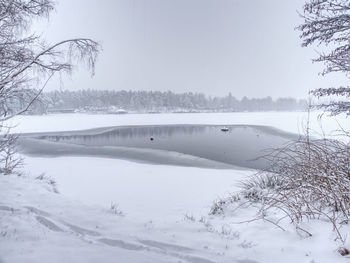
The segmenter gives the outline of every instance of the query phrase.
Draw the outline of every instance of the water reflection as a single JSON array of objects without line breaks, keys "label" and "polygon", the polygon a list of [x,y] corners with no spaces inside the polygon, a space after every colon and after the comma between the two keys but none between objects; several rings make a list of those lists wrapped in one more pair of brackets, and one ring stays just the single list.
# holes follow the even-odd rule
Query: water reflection
[{"label": "water reflection", "polygon": [[56,136],[41,136],[38,138],[59,142],[80,143],[86,145],[110,145],[127,140],[134,140],[138,138],[158,138],[171,137],[177,134],[190,135],[196,134],[200,133],[205,132],[206,126],[141,126],[139,127],[124,127],[116,128],[112,130],[105,132],[95,134],[91,135],[76,135],[64,136],[60,135]]},{"label": "water reflection", "polygon": [[114,145],[125,145],[125,143],[131,143],[131,142],[139,139],[143,140],[153,138],[169,138],[173,137],[177,135],[184,136],[190,136],[194,134],[204,133],[208,127],[202,126],[142,126],[140,127],[124,127],[116,128],[112,130],[100,133],[86,135],[82,134],[65,136],[60,135],[48,136],[41,136],[38,138],[58,142],[63,142],[87,145],[103,146]]},{"label": "water reflection", "polygon": [[262,159],[255,160],[263,154],[263,150],[279,147],[284,143],[293,138],[293,136],[266,127],[252,126],[227,126],[227,132],[222,130],[223,126],[193,125],[165,125],[163,126],[151,126],[121,127],[103,130],[92,134],[77,133],[72,135],[58,134],[43,135],[36,138],[62,143],[75,144],[90,146],[117,146],[154,149],[176,152],[208,159],[215,161],[244,167],[261,169],[266,167],[266,162]]}]

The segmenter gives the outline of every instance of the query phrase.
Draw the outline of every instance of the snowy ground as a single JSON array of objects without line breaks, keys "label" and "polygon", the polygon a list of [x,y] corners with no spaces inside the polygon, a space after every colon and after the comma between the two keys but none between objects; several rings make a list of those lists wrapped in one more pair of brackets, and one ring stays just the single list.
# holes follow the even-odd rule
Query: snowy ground
[{"label": "snowy ground", "polygon": [[225,196],[234,189],[235,180],[252,173],[251,171],[240,171],[225,169],[204,169],[192,167],[157,165],[151,165],[143,163],[137,163],[123,160],[103,158],[77,157],[43,158],[26,157],[26,167],[33,176],[43,172],[43,162],[48,175],[57,182],[57,187],[61,194],[74,200],[78,200],[87,205],[97,205],[109,209],[112,202],[118,204],[121,211],[130,217],[136,219],[141,218],[145,220],[167,220],[169,216],[176,219],[183,217],[186,213],[197,214],[207,214],[213,201],[220,196]]},{"label": "snowy ground", "polygon": [[[236,224],[254,217],[254,211],[250,209],[243,213],[236,213],[223,217],[207,215],[214,199],[225,196],[230,192],[237,190],[237,181],[254,172],[241,170],[222,170],[146,164],[107,158],[73,157],[46,158],[40,157],[26,157],[25,175],[21,177],[11,176],[0,176],[0,262],[110,262],[190,262],[195,263],[228,262],[248,263],[259,262],[348,262],[349,258],[341,257],[336,251],[338,244],[332,240],[336,238],[327,224],[311,222],[304,227],[313,232],[313,237],[307,238],[296,233],[292,227],[286,225],[287,231],[283,232],[270,223],[259,221],[250,223]],[[32,132],[82,129],[120,125],[166,124],[249,124],[270,125],[287,131],[296,132],[306,113],[232,113],[225,114],[97,115],[76,114],[39,116],[21,116],[15,121],[21,123],[15,128],[15,132]],[[326,130],[337,126],[336,122],[327,120]],[[313,114],[312,126],[317,127],[316,114]],[[34,178],[43,173],[46,175],[40,180]],[[50,184],[50,179],[44,178],[50,178],[56,181],[56,185]],[[111,209],[111,203],[115,204],[115,210]],[[56,187],[59,193],[55,193]]]}]

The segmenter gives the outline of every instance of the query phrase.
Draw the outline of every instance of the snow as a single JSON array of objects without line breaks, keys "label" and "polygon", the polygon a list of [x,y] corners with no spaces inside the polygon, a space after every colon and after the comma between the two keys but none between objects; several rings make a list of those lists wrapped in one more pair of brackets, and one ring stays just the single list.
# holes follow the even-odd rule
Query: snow
[{"label": "snow", "polygon": [[[0,263],[41,262],[102,262],[187,262],[194,263],[235,262],[239,263],[304,262],[312,263],[348,262],[349,258],[340,256],[336,251],[340,244],[334,241],[335,236],[329,224],[322,222],[305,222],[305,228],[313,232],[313,236],[307,238],[296,231],[288,222],[284,222],[285,233],[269,222],[257,221],[249,223],[237,223],[254,218],[255,209],[251,208],[238,212],[228,213],[224,216],[209,216],[210,205],[217,199],[238,190],[238,181],[255,172],[250,170],[218,169],[211,169],[140,163],[125,160],[91,157],[75,157],[69,156],[54,158],[25,156],[24,176],[18,177],[14,175],[0,176]],[[14,121],[21,123],[13,129],[21,133],[32,132],[74,130],[120,125],[167,124],[245,124],[270,125],[291,132],[297,132],[296,124],[300,124],[307,114],[303,113],[272,113],[182,114],[142,114],[110,115],[68,114],[39,116],[20,116]],[[327,118],[326,130],[337,127],[337,123]],[[312,125],[317,126],[317,113],[312,113]],[[111,204],[117,204],[117,211],[111,209]],[[39,179],[34,179],[42,173],[46,174]],[[345,119],[338,119],[347,126]]]},{"label": "snow", "polygon": [[[1,237],[0,242],[0,259],[4,262],[101,262],[192,262],[196,263],[231,262],[243,263],[262,262],[331,262],[348,262],[347,258],[341,257],[336,251],[337,245],[329,225],[322,222],[315,224],[308,224],[315,230],[313,238],[300,237],[290,226],[285,233],[270,223],[259,221],[249,223],[235,224],[254,215],[254,211],[248,209],[245,213],[234,214],[226,217],[209,216],[207,211],[211,198],[237,188],[235,181],[248,173],[231,171],[231,174],[219,174],[213,170],[194,168],[182,175],[181,168],[153,166],[144,164],[132,168],[132,164],[122,160],[111,166],[111,160],[106,159],[76,158],[79,168],[66,167],[70,158],[63,157],[55,164],[53,160],[45,159],[31,164],[30,170],[34,173],[41,169],[47,170],[54,178],[59,177],[58,188],[60,195],[54,192],[51,185],[42,180],[36,180],[30,175],[20,177],[10,176],[0,176],[0,218]],[[91,177],[100,177],[106,171],[110,178],[113,172],[125,171],[125,177],[130,171],[137,172],[130,178],[122,178],[121,183],[116,179],[100,193],[99,188],[107,185]],[[109,208],[109,200],[113,198],[119,198],[122,215],[115,214]],[[156,168],[162,175],[155,175],[148,180],[144,176],[151,173],[144,171]],[[72,182],[78,181],[77,185],[68,184],[71,175],[76,175]],[[161,176],[165,177],[159,182],[164,188],[153,185]],[[166,176],[175,173],[179,180]],[[78,178],[77,172],[84,172],[84,177]],[[64,174],[66,178],[60,178],[59,173]],[[57,174],[51,172],[58,168]]]},{"label": "snow", "polygon": [[239,171],[211,169],[204,169],[192,167],[157,165],[151,165],[115,159],[79,157],[39,158],[26,157],[26,167],[33,175],[43,173],[42,163],[45,163],[45,170],[50,171],[48,175],[57,182],[57,186],[61,194],[74,200],[78,200],[86,204],[99,205],[108,208],[112,202],[117,203],[122,211],[133,218],[143,218],[148,219],[165,218],[170,215],[177,217],[182,216],[189,212],[195,214],[207,214],[213,201],[219,196],[224,196],[234,189],[235,181],[252,173],[252,171]]},{"label": "snow", "polygon": [[[225,125],[236,124],[259,125],[272,126],[285,131],[296,133],[302,133],[307,122],[308,116],[308,112],[238,112],[236,113],[191,113],[147,114],[125,114],[121,115],[101,114],[84,114],[80,113],[64,114],[54,114],[39,116],[23,115],[19,116],[6,123],[10,126],[14,126],[12,132],[20,133],[41,132],[82,130],[102,127],[136,125],[180,124],[212,124]],[[339,128],[339,123],[345,129],[350,130],[350,123],[343,114],[336,118],[325,115],[322,119],[322,128],[327,133]],[[310,112],[310,125],[312,129],[318,132],[322,131],[319,120],[320,112]]]}]

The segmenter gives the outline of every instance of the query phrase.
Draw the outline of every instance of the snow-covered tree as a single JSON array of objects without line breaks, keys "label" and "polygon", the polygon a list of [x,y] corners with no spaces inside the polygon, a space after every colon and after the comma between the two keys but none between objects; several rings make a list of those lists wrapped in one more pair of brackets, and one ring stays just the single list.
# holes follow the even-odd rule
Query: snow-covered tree
[{"label": "snow-covered tree", "polygon": [[[93,74],[96,59],[99,51],[99,47],[98,43],[90,39],[84,38],[68,39],[57,43],[49,44],[44,41],[41,36],[31,33],[30,28],[34,19],[49,17],[50,12],[54,9],[54,2],[50,0],[0,0],[0,123],[26,111],[35,102],[42,90],[54,74],[61,72],[71,73],[72,69],[72,62],[85,62]],[[13,105],[22,105],[14,110]],[[33,90],[32,87],[36,88],[37,92],[33,94]],[[9,140],[8,137],[2,137],[2,140]],[[4,150],[0,147],[0,152]]]},{"label": "snow-covered tree", "polygon": [[[301,32],[302,45],[306,47],[316,43],[326,51],[320,53],[319,57],[313,61],[325,63],[325,68],[322,74],[334,72],[342,72],[349,76],[350,72],[350,0],[308,0],[304,6],[302,16],[305,20],[303,24],[298,27]],[[350,88],[348,87],[333,87],[313,90],[311,93],[318,97],[338,96],[345,97],[345,100],[337,100],[327,103],[318,106],[330,111],[334,115],[342,113],[350,114],[350,102],[348,99],[350,96]]]}]

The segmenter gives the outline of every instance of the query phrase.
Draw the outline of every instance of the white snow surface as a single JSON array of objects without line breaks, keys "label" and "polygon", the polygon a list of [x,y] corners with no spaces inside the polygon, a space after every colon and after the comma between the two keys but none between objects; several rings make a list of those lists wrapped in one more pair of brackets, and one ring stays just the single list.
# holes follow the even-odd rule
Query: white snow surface
[{"label": "white snow surface", "polygon": [[[21,133],[82,130],[103,127],[137,125],[151,125],[174,124],[214,124],[221,125],[238,124],[257,125],[272,126],[285,131],[296,133],[303,133],[308,119],[308,112],[238,112],[236,113],[186,113],[152,114],[124,114],[120,115],[106,114],[82,114],[78,113],[66,114],[53,114],[38,116],[24,115],[18,116],[7,122],[7,125],[13,127],[12,132]],[[310,128],[319,134],[322,130],[326,133],[340,128],[340,126],[347,130],[350,130],[350,123],[346,117],[342,115],[336,117],[330,117],[324,113],[320,123],[319,117],[323,114],[316,111],[310,113]]]},{"label": "white snow surface", "polygon": [[235,181],[252,173],[252,171],[221,169],[207,169],[192,167],[171,166],[163,165],[152,165],[116,159],[83,157],[33,158],[27,156],[25,168],[30,171],[33,177],[44,172],[43,163],[48,176],[57,182],[57,187],[61,194],[74,200],[78,200],[87,205],[97,205],[109,209],[111,203],[116,203],[124,213],[133,218],[142,218],[146,220],[165,219],[169,216],[176,218],[183,216],[187,213],[196,214],[207,214],[213,201],[221,196],[225,196],[235,189]]},{"label": "white snow surface", "polygon": [[[215,199],[223,197],[238,190],[238,181],[255,172],[247,170],[222,170],[147,164],[115,159],[88,157],[61,157],[55,158],[25,157],[24,175],[19,177],[14,175],[0,176],[0,263],[40,263],[73,262],[77,263],[96,262],[179,262],[202,263],[225,262],[241,263],[304,262],[311,263],[348,262],[349,258],[343,257],[336,251],[339,246],[329,224],[322,222],[307,222],[303,227],[314,234],[311,238],[299,233],[287,222],[283,222],[286,231],[281,230],[271,223],[261,221],[243,222],[254,218],[254,208],[228,213],[222,216],[209,215],[210,206]],[[13,129],[17,132],[62,131],[121,125],[188,124],[245,124],[268,125],[292,132],[298,132],[297,125],[305,121],[306,113],[273,113],[183,114],[153,114],[103,115],[69,114],[38,116],[20,116],[14,121],[20,124]],[[327,119],[324,128],[330,130],[338,126],[337,122]],[[317,127],[317,113],[312,113],[312,126]],[[346,124],[346,119],[337,120]],[[115,210],[111,209],[111,204],[115,204]],[[41,179],[35,179],[42,173]]]},{"label": "white snow surface", "polygon": [[[272,224],[260,221],[248,223],[236,223],[248,220],[254,217],[254,211],[250,209],[224,216],[208,216],[209,207],[214,199],[237,189],[237,181],[252,172],[161,166],[135,163],[119,160],[72,157],[50,159],[38,158],[27,158],[28,167],[31,173],[21,177],[12,175],[0,177],[0,230],[0,259],[2,263],[11,262],[142,262],[192,262],[196,263],[231,262],[245,263],[262,262],[349,262],[346,258],[340,256],[336,251],[338,244],[332,240],[336,238],[329,225],[322,222],[311,222],[304,227],[315,235],[307,238],[297,234],[291,225],[284,225],[287,231],[283,232]],[[34,178],[34,174],[45,169],[48,176],[58,181],[56,186],[60,193],[55,193],[49,179],[39,180]],[[116,214],[109,206],[112,201],[119,204]]]}]

